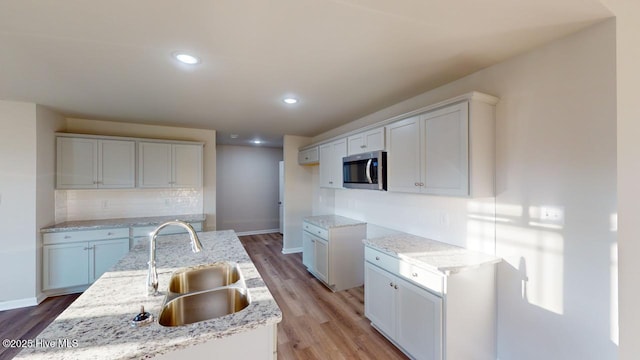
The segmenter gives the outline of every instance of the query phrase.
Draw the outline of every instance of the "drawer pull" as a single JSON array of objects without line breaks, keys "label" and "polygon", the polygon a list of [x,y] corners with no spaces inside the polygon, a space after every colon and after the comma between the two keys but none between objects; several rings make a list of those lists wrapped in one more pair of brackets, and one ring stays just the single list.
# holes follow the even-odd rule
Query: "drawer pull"
[{"label": "drawer pull", "polygon": [[65,234],[64,239],[69,239],[73,236],[67,235],[66,235]]},{"label": "drawer pull", "polygon": [[418,273],[414,272],[411,274],[413,277],[418,277]]},{"label": "drawer pull", "polygon": [[381,257],[377,256],[374,258],[378,261],[381,259],[379,258]]},{"label": "drawer pull", "polygon": [[108,231],[107,236],[111,236],[115,234],[111,232],[109,232]]},{"label": "drawer pull", "polygon": [[388,285],[391,287],[393,287],[393,283],[392,282]]},{"label": "drawer pull", "polygon": [[394,285],[394,289],[398,289],[398,285]]}]

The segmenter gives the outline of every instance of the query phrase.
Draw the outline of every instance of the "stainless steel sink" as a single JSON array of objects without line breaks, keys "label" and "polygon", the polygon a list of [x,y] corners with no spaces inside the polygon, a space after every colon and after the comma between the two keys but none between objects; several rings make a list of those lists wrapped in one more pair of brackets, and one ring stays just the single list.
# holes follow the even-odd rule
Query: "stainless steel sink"
[{"label": "stainless steel sink", "polygon": [[179,294],[202,291],[230,285],[237,283],[241,279],[240,272],[237,265],[229,262],[220,262],[216,263],[180,270],[173,274],[170,280],[168,289],[170,293]]},{"label": "stainless steel sink", "polygon": [[163,326],[178,326],[185,325],[216,318],[234,313],[240,311],[249,305],[249,299],[245,289],[231,287],[182,295],[168,302],[163,306],[158,319],[158,323]]}]

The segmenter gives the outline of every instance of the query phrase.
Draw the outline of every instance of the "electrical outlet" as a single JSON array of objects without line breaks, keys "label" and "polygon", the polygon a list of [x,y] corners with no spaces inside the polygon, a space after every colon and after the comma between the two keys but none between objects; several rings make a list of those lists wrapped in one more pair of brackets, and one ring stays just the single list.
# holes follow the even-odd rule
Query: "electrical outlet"
[{"label": "electrical outlet", "polygon": [[564,209],[565,208],[561,207],[544,206],[540,208],[540,220],[551,223],[558,224],[564,224]]}]

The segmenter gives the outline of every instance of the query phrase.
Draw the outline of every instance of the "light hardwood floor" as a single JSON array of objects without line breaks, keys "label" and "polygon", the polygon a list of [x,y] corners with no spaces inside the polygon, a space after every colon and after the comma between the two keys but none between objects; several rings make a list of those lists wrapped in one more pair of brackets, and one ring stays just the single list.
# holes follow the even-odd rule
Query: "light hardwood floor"
[{"label": "light hardwood floor", "polygon": [[406,357],[386,339],[370,326],[370,321],[364,317],[364,287],[359,287],[334,293],[308,273],[302,263],[301,254],[282,255],[282,237],[279,233],[239,237],[276,300],[283,313],[283,320],[278,326],[278,359],[406,359]]},{"label": "light hardwood floor", "polygon": [[[241,242],[249,254],[277,302],[283,313],[283,320],[278,326],[278,359],[407,359],[404,355],[387,340],[370,326],[369,320],[364,317],[364,291],[363,286],[335,293],[328,289],[306,271],[302,263],[301,254],[282,254],[282,236],[278,234],[267,234],[240,237]],[[33,339],[79,295],[77,294],[51,298],[35,307],[0,312],[0,338],[17,339]],[[0,360],[10,359],[18,352],[0,348]]]}]

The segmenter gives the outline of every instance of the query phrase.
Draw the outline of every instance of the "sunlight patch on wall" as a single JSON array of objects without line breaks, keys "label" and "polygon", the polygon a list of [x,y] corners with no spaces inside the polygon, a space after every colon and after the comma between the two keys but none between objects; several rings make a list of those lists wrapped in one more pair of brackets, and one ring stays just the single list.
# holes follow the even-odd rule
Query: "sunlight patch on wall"
[{"label": "sunlight patch on wall", "polygon": [[[495,200],[492,198],[484,201],[470,201],[467,205],[467,248],[471,250],[494,255],[495,253],[495,225],[496,221],[495,208]],[[509,221],[509,219],[500,219],[502,220]]]},{"label": "sunlight patch on wall", "polygon": [[564,240],[561,234],[553,231],[503,224],[496,224],[499,236],[500,249],[497,255],[502,257],[522,274],[521,293],[523,300],[546,310],[562,315],[564,310]]}]

